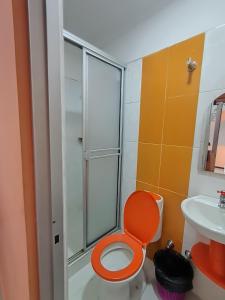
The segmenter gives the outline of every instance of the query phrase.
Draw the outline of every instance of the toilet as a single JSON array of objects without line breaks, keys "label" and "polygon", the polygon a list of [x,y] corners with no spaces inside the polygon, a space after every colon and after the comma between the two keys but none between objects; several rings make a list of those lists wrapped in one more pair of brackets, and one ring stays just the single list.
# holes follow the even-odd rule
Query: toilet
[{"label": "toilet", "polygon": [[129,282],[136,277],[142,268],[145,258],[147,245],[152,241],[155,241],[159,239],[161,234],[161,219],[163,204],[163,200],[160,195],[145,191],[134,191],[128,198],[125,204],[124,211],[124,228],[122,232],[107,236],[98,242],[92,251],[91,262],[93,269],[101,280],[101,286],[99,291],[101,300],[106,299],[117,299],[126,300],[130,299]]}]

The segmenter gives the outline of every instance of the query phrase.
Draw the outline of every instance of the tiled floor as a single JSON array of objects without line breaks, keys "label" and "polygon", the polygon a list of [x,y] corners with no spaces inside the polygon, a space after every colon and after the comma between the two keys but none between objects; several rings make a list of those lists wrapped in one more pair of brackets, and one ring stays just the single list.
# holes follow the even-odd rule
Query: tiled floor
[{"label": "tiled floor", "polygon": [[[95,274],[90,263],[69,278],[69,300],[99,300],[99,285],[101,281]],[[130,288],[131,294],[131,300],[159,300],[155,286],[154,272],[154,268],[152,263],[150,260],[146,259],[143,269],[135,280],[131,282]],[[197,297],[191,293],[189,293],[186,298],[186,300],[202,300]]]}]

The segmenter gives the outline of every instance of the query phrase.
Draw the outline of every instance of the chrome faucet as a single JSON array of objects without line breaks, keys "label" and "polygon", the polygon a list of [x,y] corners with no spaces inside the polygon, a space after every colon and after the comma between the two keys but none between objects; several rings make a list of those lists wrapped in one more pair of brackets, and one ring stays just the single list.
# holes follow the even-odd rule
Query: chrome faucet
[{"label": "chrome faucet", "polygon": [[218,191],[218,192],[220,195],[219,204],[218,202],[218,207],[225,209],[225,191]]}]

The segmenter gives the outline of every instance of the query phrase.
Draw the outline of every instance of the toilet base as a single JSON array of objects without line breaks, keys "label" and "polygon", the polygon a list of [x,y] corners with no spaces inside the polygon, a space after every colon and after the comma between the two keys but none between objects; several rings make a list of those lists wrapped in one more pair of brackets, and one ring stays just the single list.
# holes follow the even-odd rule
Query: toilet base
[{"label": "toilet base", "polygon": [[130,279],[123,282],[116,283],[103,281],[103,280],[100,281],[99,290],[99,300],[129,300],[133,297],[140,299],[146,287],[146,280],[145,275],[143,269],[141,269],[139,273],[133,278]]},{"label": "toilet base", "polygon": [[99,300],[106,300],[104,299],[111,300],[116,300],[114,299],[121,300],[129,300],[130,298],[130,289],[129,282],[119,283],[114,283],[103,281],[101,281],[99,292]]}]

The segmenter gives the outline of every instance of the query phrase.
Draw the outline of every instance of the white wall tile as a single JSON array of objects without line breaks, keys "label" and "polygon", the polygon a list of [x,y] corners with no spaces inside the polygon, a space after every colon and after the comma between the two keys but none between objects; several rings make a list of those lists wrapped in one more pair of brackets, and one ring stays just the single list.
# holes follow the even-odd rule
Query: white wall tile
[{"label": "white wall tile", "polygon": [[225,58],[225,38],[221,38],[225,36],[225,25],[223,25],[207,32],[206,34],[204,51],[202,68],[202,72],[200,88],[201,91],[206,91],[218,89],[225,89],[225,70],[224,66]]},{"label": "white wall tile", "polygon": [[135,61],[128,64],[125,74],[125,103],[135,102],[139,102],[140,100],[141,85],[142,69],[142,59],[139,59]]},{"label": "white wall tile", "polygon": [[134,102],[136,103],[128,103],[124,105],[124,142],[130,141],[137,142],[138,140],[139,124],[140,104],[139,102]]},{"label": "white wall tile", "polygon": [[134,179],[128,179],[123,177],[122,195],[122,207],[123,207],[127,199],[132,192],[136,190],[136,180]]},{"label": "white wall tile", "polygon": [[[141,88],[142,62],[142,58],[127,65],[127,69],[125,75],[125,97],[124,112],[123,145],[122,180],[121,195],[121,205],[123,209],[125,203],[128,197],[132,192],[136,190],[136,179],[137,157],[138,142],[139,126],[140,102]],[[121,221],[123,225],[123,213],[122,215]]]},{"label": "white wall tile", "polygon": [[193,150],[192,163],[190,176],[189,189],[189,196],[194,196],[200,194],[202,194],[214,197],[218,197],[217,191],[225,189],[225,179],[224,175],[216,174],[209,172],[203,171],[202,163],[203,151],[203,145],[202,143],[200,148],[194,148]]},{"label": "white wall tile", "polygon": [[136,190],[136,180],[134,179],[129,179],[125,177],[122,177],[122,183],[121,200],[121,221],[121,227],[123,224],[123,212],[124,206],[126,202],[126,201],[130,194]]},{"label": "white wall tile", "polygon": [[127,142],[124,144],[123,155],[123,177],[125,178],[132,179],[136,179],[137,161],[138,142]]}]

